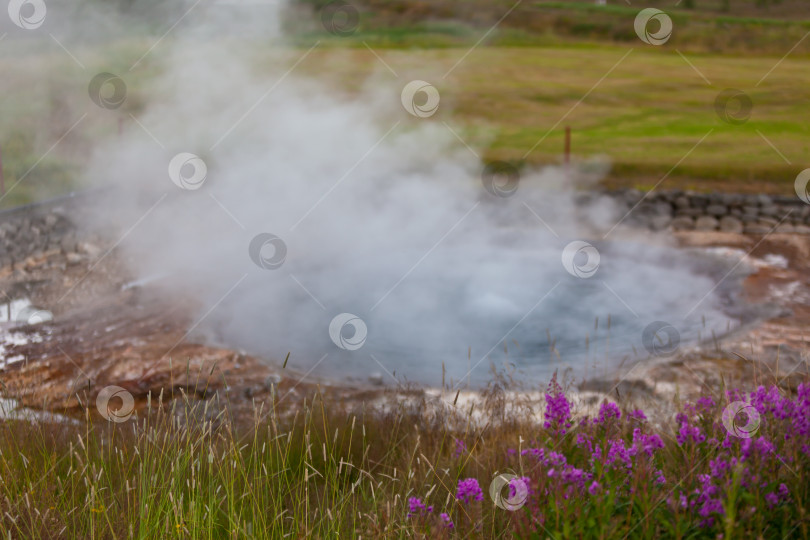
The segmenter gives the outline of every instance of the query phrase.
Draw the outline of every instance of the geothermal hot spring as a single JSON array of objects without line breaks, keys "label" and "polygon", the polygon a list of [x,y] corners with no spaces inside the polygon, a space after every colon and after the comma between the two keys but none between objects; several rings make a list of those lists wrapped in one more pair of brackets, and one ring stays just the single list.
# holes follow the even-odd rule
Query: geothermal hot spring
[{"label": "geothermal hot spring", "polygon": [[593,164],[570,171],[555,166],[521,170],[519,184],[482,174],[483,162],[451,132],[449,112],[458,87],[435,76],[441,101],[435,114],[420,119],[402,105],[402,90],[411,79],[434,80],[435,67],[394,77],[382,69],[350,94],[289,69],[305,50],[258,66],[236,48],[180,34],[158,57],[161,75],[137,92],[143,105],[135,125],[97,147],[87,174],[116,194],[88,220],[90,226],[107,228],[114,224],[127,235],[119,248],[137,278],[160,277],[154,282],[170,298],[195,300],[191,338],[241,349],[278,362],[291,352],[289,367],[321,376],[365,378],[373,373],[432,384],[446,381],[484,383],[491,377],[491,367],[513,370],[518,380],[544,381],[555,371],[569,368],[584,376],[650,358],[653,347],[662,353],[726,331],[729,323],[716,283],[723,273],[711,275],[708,256],[675,249],[665,235],[656,236],[615,226],[625,215],[608,197],[590,197],[587,203],[576,203],[605,170]]},{"label": "geothermal hot spring", "polygon": [[[152,226],[166,220],[161,230],[137,235],[145,250],[133,259],[172,294],[185,293],[204,298],[197,317],[202,320],[192,336],[277,360],[289,353],[296,368],[326,376],[364,378],[373,373],[427,383],[441,382],[443,363],[447,380],[486,382],[492,367],[514,370],[521,380],[546,380],[555,369],[573,368],[577,374],[603,374],[624,360],[630,363],[673,352],[673,348],[724,333],[729,325],[714,285],[722,275],[707,273],[713,262],[709,256],[677,250],[658,239],[615,231],[605,239],[587,226],[594,219],[613,219],[610,199],[576,208],[571,193],[560,188],[566,179],[561,170],[551,169],[525,175],[513,197],[492,197],[473,176],[449,163],[398,163],[397,143],[391,143],[389,159],[400,167],[385,167],[383,163],[361,167],[296,226],[319,196],[333,186],[334,175],[294,178],[292,171],[268,174],[247,193],[216,190],[216,173],[198,192],[170,194],[154,208]],[[224,209],[244,223],[244,231]],[[284,162],[270,160],[267,169]]]}]

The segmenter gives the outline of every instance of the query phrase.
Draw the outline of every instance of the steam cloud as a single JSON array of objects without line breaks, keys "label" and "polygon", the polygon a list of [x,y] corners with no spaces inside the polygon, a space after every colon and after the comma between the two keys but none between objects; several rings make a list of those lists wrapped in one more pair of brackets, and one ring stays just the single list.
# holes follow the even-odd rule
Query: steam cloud
[{"label": "steam cloud", "polygon": [[[711,324],[726,326],[716,298],[708,297],[684,322],[683,318],[715,283],[696,269],[695,257],[618,229],[604,242],[600,238],[622,216],[607,197],[577,205],[577,185],[595,178],[567,174],[557,166],[522,172],[520,186],[512,197],[495,197],[481,185],[482,164],[442,125],[442,114],[420,120],[403,110],[399,94],[409,80],[382,75],[372,77],[359,94],[347,95],[291,67],[307,52],[306,48],[280,53],[273,65],[255,65],[256,40],[231,37],[245,17],[222,18],[226,6],[199,6],[151,53],[161,72],[144,88],[129,88],[129,97],[142,101],[137,125],[97,146],[86,174],[102,185],[115,185],[113,201],[88,220],[93,227],[132,229],[120,247],[138,277],[165,276],[159,283],[173,297],[198,299],[200,323],[192,337],[244,348],[272,360],[292,351],[292,366],[318,374],[362,376],[384,370],[412,380],[438,383],[444,361],[450,379],[463,380],[473,366],[472,380],[485,381],[491,361],[500,367],[504,359],[537,380],[558,366],[582,369],[607,356],[618,358],[642,348],[642,329],[653,320],[671,321],[681,331],[683,343],[693,338],[703,315]],[[591,279],[570,276],[561,263],[561,251],[573,240],[587,240],[601,252],[600,267]],[[169,162],[183,151],[200,157],[206,167],[204,182],[195,189],[181,189],[168,177]],[[344,312],[359,317],[368,329],[361,347],[340,348],[329,335],[330,322]],[[260,234],[276,235],[287,249],[282,264],[262,269],[251,259],[250,242]],[[251,13],[251,27],[276,36],[281,12],[264,6],[261,16]],[[452,94],[465,89],[440,85],[443,108]],[[605,339],[607,315],[611,315],[610,350]]]}]

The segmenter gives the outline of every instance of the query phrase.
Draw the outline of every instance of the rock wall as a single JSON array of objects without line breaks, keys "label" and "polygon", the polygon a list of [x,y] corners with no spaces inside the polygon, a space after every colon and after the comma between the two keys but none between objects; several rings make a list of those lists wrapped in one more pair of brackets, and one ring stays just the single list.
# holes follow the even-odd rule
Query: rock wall
[{"label": "rock wall", "polygon": [[694,193],[679,190],[657,191],[646,195],[638,190],[629,189],[610,193],[626,210],[636,207],[627,219],[627,224],[646,227],[656,231],[668,229],[678,231],[696,230],[701,231],[719,231],[752,234],[766,234],[770,232],[785,233],[810,234],[810,206],[796,197],[774,196],[759,194]]},{"label": "rock wall", "polygon": [[79,246],[74,217],[80,212],[86,211],[93,194],[87,192],[71,194],[44,202],[31,204],[0,211],[0,267],[21,263],[29,257],[41,255],[47,252],[58,251],[65,253],[75,253]]},{"label": "rock wall", "polygon": [[[628,225],[648,228],[655,231],[674,230],[722,231],[751,234],[784,233],[810,234],[810,206],[796,197],[738,194],[704,194],[677,190],[657,191],[646,195],[639,190],[627,189],[609,193],[626,211],[633,210],[625,221]],[[23,262],[27,258],[56,250],[66,254],[75,253],[81,249],[79,233],[76,228],[76,216],[88,211],[99,199],[97,190],[71,194],[51,200],[0,211],[0,267]]]}]

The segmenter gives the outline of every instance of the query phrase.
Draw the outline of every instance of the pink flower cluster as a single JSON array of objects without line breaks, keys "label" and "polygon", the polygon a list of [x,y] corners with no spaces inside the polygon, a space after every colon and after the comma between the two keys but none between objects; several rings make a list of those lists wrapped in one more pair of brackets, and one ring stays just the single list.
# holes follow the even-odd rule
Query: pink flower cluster
[{"label": "pink flower cluster", "polygon": [[556,377],[550,382],[548,390],[545,394],[545,403],[546,401],[544,428],[563,436],[572,425],[570,419],[571,417],[570,406],[562,389],[556,381]]},{"label": "pink flower cluster", "polygon": [[467,478],[458,482],[456,494],[456,499],[466,504],[468,504],[474,500],[477,501],[482,501],[484,497],[478,482],[475,478]]},{"label": "pink flower cluster", "polygon": [[[614,508],[620,505],[632,508],[639,497],[649,498],[641,507],[652,502],[655,509],[662,496],[666,497],[666,510],[705,528],[722,527],[727,507],[732,502],[741,507],[735,510],[737,522],[767,509],[785,513],[787,503],[801,500],[803,495],[785,472],[805,465],[810,452],[810,384],[799,385],[795,396],[791,397],[775,387],[759,387],[748,394],[733,389],[722,400],[707,395],[684,405],[675,418],[675,441],[664,459],[665,440],[653,430],[641,410],[624,411],[615,403],[604,400],[594,418],[586,418],[577,425],[574,438],[565,437],[573,425],[570,403],[554,377],[545,394],[544,432],[532,446],[521,450],[507,449],[506,458],[512,467],[525,471],[526,476],[513,479],[509,486],[510,498],[527,491],[530,496],[514,515],[524,517],[529,531],[563,509],[572,515],[605,505]],[[760,415],[759,429],[741,436],[727,431],[722,414],[725,405],[735,401],[750,403]],[[475,477],[458,480],[455,496],[459,504],[468,505],[484,500],[484,493]],[[409,500],[409,516],[428,516],[433,510],[416,497]],[[455,528],[447,512],[443,513],[433,522],[436,527]],[[456,456],[468,451],[463,441],[456,438]],[[674,484],[676,491],[667,487],[668,482]]]}]

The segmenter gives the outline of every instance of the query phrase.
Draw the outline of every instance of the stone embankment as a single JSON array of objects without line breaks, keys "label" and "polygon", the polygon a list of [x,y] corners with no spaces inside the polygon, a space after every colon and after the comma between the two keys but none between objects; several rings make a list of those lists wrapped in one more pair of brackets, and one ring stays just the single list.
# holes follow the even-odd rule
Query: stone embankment
[{"label": "stone embankment", "polygon": [[785,233],[810,234],[810,206],[797,197],[775,196],[760,194],[694,193],[679,190],[657,191],[646,195],[639,190],[629,189],[610,193],[627,211],[633,209],[627,219],[628,224],[647,227],[653,230],[698,231],[718,231],[751,234]]},{"label": "stone embankment", "polygon": [[57,250],[67,254],[75,253],[79,248],[76,226],[76,217],[87,210],[95,195],[92,191],[72,194],[51,200],[22,206],[0,211],[0,268],[21,262],[30,257]]},{"label": "stone embankment", "polygon": [[[646,195],[638,190],[629,189],[609,192],[626,212],[632,210],[625,222],[629,225],[645,227],[655,231],[671,230],[678,231],[719,231],[750,234],[785,233],[810,234],[810,206],[796,197],[718,193],[714,194],[687,192],[678,190],[656,191]],[[98,191],[88,191],[68,195],[51,200],[0,211],[0,268],[22,262],[29,257],[57,250],[69,256],[81,250],[82,246],[76,226],[76,217],[90,210],[98,200]]]}]

